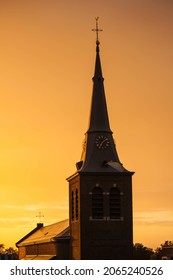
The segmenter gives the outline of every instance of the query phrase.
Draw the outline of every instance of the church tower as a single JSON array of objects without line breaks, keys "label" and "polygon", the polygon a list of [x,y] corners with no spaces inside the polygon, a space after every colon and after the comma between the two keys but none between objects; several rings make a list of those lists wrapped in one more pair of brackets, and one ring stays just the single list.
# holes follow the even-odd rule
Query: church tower
[{"label": "church tower", "polygon": [[71,242],[70,249],[71,259],[108,259],[132,259],[133,237],[132,212],[132,176],[134,173],[129,171],[124,168],[119,159],[110,127],[104,88],[104,80],[102,75],[102,71],[100,57],[100,43],[98,39],[98,18],[96,18],[96,37],[96,55],[95,68],[93,80],[93,89],[89,127],[86,133],[81,159],[76,165],[77,169],[75,173],[67,179],[69,182],[69,208],[70,230]]}]

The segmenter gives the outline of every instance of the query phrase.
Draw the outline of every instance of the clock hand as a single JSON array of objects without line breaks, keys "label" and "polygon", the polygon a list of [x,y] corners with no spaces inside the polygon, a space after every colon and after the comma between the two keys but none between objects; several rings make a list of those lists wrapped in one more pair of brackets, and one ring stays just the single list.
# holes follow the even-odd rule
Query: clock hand
[{"label": "clock hand", "polygon": [[107,138],[103,140],[100,144],[99,148],[101,148],[103,144],[103,143],[107,141]]}]

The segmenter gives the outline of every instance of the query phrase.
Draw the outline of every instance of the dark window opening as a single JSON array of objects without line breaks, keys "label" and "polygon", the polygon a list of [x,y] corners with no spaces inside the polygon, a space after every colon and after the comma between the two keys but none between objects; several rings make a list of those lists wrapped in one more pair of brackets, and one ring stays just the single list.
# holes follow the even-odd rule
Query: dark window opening
[{"label": "dark window opening", "polygon": [[97,187],[95,187],[92,192],[92,218],[95,219],[103,219],[103,193],[101,188]]},{"label": "dark window opening", "polygon": [[121,197],[120,192],[118,188],[111,188],[109,198],[109,213],[110,219],[120,219],[121,217]]},{"label": "dark window opening", "polygon": [[78,220],[79,215],[78,202],[78,189],[76,189],[76,220]]},{"label": "dark window opening", "polygon": [[71,199],[71,218],[73,222],[74,220],[74,193],[72,190]]}]

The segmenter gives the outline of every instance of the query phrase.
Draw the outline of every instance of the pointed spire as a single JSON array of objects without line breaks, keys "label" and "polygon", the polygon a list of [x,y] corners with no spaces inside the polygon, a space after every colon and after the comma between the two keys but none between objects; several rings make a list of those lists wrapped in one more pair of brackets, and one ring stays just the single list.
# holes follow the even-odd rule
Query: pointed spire
[{"label": "pointed spire", "polygon": [[96,32],[96,53],[95,70],[93,80],[93,89],[92,102],[91,109],[90,122],[88,132],[111,132],[109,124],[109,121],[107,109],[106,100],[104,88],[104,79],[102,75],[102,70],[99,51],[100,52],[99,46],[100,44],[98,37],[98,32],[103,30],[98,28],[98,18],[96,18],[96,29],[91,29]]},{"label": "pointed spire", "polygon": [[77,171],[81,173],[85,173],[89,172],[94,173],[98,172],[105,173],[124,173],[128,172],[122,165],[120,162],[113,137],[112,132],[110,128],[107,107],[105,94],[104,87],[104,79],[102,74],[102,70],[100,58],[100,48],[99,50],[100,43],[98,37],[98,32],[101,31],[98,27],[98,18],[96,18],[96,29],[92,29],[96,32],[96,57],[94,74],[93,81],[93,88],[91,108],[90,118],[89,123],[89,127],[87,133],[85,134],[85,138],[81,157],[80,161],[76,163]]}]

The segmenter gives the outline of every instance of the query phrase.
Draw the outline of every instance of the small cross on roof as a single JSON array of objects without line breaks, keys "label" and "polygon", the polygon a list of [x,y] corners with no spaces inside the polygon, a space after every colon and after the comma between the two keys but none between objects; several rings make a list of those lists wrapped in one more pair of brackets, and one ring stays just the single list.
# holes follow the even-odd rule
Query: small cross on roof
[{"label": "small cross on roof", "polygon": [[40,211],[38,215],[35,216],[39,218],[39,223],[41,223],[41,218],[45,216],[41,214],[41,213]]}]

